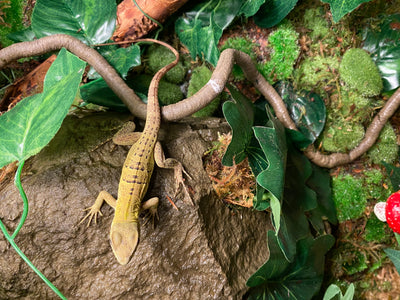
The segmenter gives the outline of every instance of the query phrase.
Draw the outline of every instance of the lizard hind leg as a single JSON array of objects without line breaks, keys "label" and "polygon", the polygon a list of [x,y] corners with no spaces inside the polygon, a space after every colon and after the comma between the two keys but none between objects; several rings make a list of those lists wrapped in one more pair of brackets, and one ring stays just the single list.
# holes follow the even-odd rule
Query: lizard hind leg
[{"label": "lizard hind leg", "polygon": [[184,174],[190,179],[191,179],[190,175],[186,172],[183,166],[180,162],[175,159],[171,158],[166,159],[160,143],[157,142],[154,149],[154,158],[157,166],[161,168],[172,169],[174,170],[174,174],[176,186],[175,197],[178,193],[181,187],[182,188],[183,196],[183,200],[193,205],[194,203],[184,182],[183,175]]},{"label": "lizard hind leg", "polygon": [[126,265],[129,261],[137,246],[139,239],[139,228],[137,222],[133,222],[115,223],[113,222],[111,226],[110,235],[111,246],[114,254],[118,261],[122,265]]}]

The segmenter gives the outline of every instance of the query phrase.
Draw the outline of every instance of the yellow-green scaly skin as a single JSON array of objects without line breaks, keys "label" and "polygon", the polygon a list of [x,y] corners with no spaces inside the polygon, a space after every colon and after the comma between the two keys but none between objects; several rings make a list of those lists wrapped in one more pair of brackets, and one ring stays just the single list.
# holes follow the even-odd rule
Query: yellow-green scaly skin
[{"label": "yellow-green scaly skin", "polygon": [[[178,55],[176,60],[163,68],[156,73],[151,82],[149,89],[147,109],[147,114],[145,127],[139,139],[131,148],[124,163],[120,180],[114,218],[112,222],[110,234],[111,245],[114,253],[120,264],[127,264],[139,241],[139,226],[138,219],[142,201],[146,193],[154,167],[154,148],[156,143],[161,120],[160,111],[157,94],[159,82],[163,75],[176,64],[178,60]],[[178,53],[173,49],[175,54]]]}]

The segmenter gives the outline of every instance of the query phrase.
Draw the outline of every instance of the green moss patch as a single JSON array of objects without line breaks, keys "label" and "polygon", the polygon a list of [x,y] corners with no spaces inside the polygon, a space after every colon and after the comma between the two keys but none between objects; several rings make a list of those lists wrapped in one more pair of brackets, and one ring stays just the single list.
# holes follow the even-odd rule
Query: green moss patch
[{"label": "green moss patch", "polygon": [[337,215],[339,222],[343,222],[347,220],[356,219],[362,216],[366,207],[367,202],[366,199],[366,194],[363,188],[363,180],[359,178],[354,177],[351,175],[341,175],[332,178],[332,194],[335,205],[337,211]]},{"label": "green moss patch", "polygon": [[[175,56],[170,50],[163,46],[159,45],[151,45],[148,50],[148,66],[151,72],[155,73],[163,67],[168,64],[175,60]],[[187,69],[180,60],[177,65],[165,74],[164,78],[168,81],[172,83],[177,84],[182,83],[186,75]]]},{"label": "green moss patch", "polygon": [[344,55],[341,62],[340,67],[340,77],[349,87],[358,91],[365,96],[374,96],[379,95],[383,87],[382,79],[381,78],[377,67],[367,52],[361,49],[355,48],[347,50]]}]

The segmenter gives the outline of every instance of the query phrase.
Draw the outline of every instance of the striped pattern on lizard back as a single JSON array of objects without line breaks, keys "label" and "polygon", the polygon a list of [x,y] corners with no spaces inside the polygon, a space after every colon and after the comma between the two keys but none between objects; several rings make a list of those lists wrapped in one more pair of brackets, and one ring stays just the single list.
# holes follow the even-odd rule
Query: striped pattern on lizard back
[{"label": "striped pattern on lizard back", "polygon": [[[157,95],[159,82],[164,74],[172,68],[178,62],[179,56],[178,52],[170,46],[162,42],[144,39],[141,41],[152,41],[163,45],[168,48],[175,54],[176,58],[173,62],[158,71],[154,76],[150,84],[148,96],[147,113],[145,127],[139,138],[131,148],[124,163],[120,180],[117,200],[109,193],[105,191],[100,192],[95,202],[88,210],[90,210],[86,217],[82,221],[89,217],[88,227],[93,217],[96,222],[97,215],[101,214],[100,210],[103,200],[115,208],[114,218],[111,225],[110,234],[111,246],[115,256],[120,264],[124,265],[128,263],[138,244],[140,232],[138,219],[141,209],[148,209],[153,216],[157,213],[158,198],[155,197],[142,203],[142,201],[147,191],[150,180],[154,167],[155,160],[154,153],[161,121],[160,108]],[[174,168],[178,184],[183,184],[182,173],[183,171],[182,166],[178,161],[174,165],[165,168]],[[158,155],[157,158],[158,164],[165,167],[164,162],[160,163]]]}]

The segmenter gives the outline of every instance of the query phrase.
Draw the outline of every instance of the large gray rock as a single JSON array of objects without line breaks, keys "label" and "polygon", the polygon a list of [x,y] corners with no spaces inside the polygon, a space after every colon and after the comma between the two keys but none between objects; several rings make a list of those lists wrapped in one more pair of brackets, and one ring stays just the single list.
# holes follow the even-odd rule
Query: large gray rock
[{"label": "large gray rock", "polygon": [[[247,209],[231,209],[214,196],[209,179],[202,167],[202,155],[217,137],[217,132],[227,132],[230,128],[220,119],[188,120],[177,123],[164,124],[160,136],[167,156],[179,159],[191,176],[186,182],[193,192],[194,206],[177,198],[175,202],[179,210],[174,209],[166,199],[167,195],[174,196],[174,186],[173,171],[156,169],[148,195],[160,197],[159,219],[155,228],[150,224],[142,225],[139,245],[130,262],[125,266],[119,265],[113,255],[109,242],[109,232],[114,210],[105,204],[102,209],[103,215],[94,226],[77,225],[85,214],[84,209],[92,205],[99,191],[106,190],[116,196],[121,168],[129,147],[116,146],[108,140],[128,117],[111,114],[96,114],[83,117],[70,116],[66,119],[59,133],[43,151],[25,164],[22,182],[29,200],[29,214],[25,224],[15,240],[19,246],[33,262],[55,285],[68,299],[240,299],[247,290],[245,283],[248,278],[267,258],[266,232],[271,227],[268,214]],[[57,297],[21,259],[1,234],[0,241],[0,299],[53,299]],[[10,232],[16,227],[22,212],[22,202],[10,176],[0,187],[0,217],[5,223]]]}]

